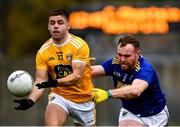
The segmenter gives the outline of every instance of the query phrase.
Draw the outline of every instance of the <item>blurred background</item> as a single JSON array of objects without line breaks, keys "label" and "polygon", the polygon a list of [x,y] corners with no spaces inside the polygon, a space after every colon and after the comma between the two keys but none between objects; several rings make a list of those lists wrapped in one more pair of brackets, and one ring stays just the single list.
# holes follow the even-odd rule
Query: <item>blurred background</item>
[{"label": "blurred background", "polygon": [[[117,42],[118,38],[125,34],[131,34],[141,42],[141,49],[143,54],[154,66],[157,70],[160,80],[162,89],[166,93],[167,103],[170,114],[169,125],[173,126],[180,125],[180,110],[177,109],[180,107],[180,99],[178,98],[180,95],[180,37],[180,4],[179,0],[114,0],[62,0],[1,0],[0,3],[0,85],[0,126],[9,126],[13,125],[18,126],[37,126],[44,125],[44,113],[46,108],[48,91],[39,102],[35,104],[32,108],[26,111],[15,111],[14,108],[17,105],[13,103],[13,99],[19,99],[8,93],[6,82],[9,75],[16,70],[27,70],[34,78],[35,68],[35,56],[37,51],[40,47],[50,36],[47,27],[49,10],[55,8],[63,8],[69,13],[71,26],[71,33],[80,36],[88,42],[91,52],[91,56],[97,59],[93,64],[99,64],[110,57],[115,57]],[[119,110],[121,107],[121,100],[110,99],[97,105],[97,126],[114,126],[118,125],[118,118]],[[108,77],[104,78],[97,78],[93,79],[95,86],[106,89],[113,88],[112,79]],[[65,125],[72,125],[72,121],[70,117]]]}]

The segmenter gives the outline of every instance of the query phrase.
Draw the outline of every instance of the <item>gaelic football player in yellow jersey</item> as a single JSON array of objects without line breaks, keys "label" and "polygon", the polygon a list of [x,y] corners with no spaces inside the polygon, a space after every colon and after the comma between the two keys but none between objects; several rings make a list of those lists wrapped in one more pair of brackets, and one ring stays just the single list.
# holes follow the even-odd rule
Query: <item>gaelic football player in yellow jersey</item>
[{"label": "gaelic football player in yellow jersey", "polygon": [[[45,125],[49,126],[50,125],[59,126],[64,125],[68,117],[71,116],[75,125],[90,126],[95,125],[95,107],[94,102],[91,101],[91,96],[90,92],[93,87],[91,79],[91,75],[89,53],[89,48],[86,42],[81,38],[69,33],[69,29],[70,29],[68,17],[65,11],[60,9],[55,9],[50,11],[48,29],[50,31],[51,37],[47,42],[45,42],[39,50],[36,57],[36,70],[35,85],[32,91],[27,99],[15,100],[15,102],[20,104],[14,109],[21,110],[25,110],[33,106],[34,103],[38,101],[43,94],[46,88],[51,88],[51,92],[49,95],[49,103],[48,103],[45,115]],[[51,78],[47,79],[49,74]]]}]

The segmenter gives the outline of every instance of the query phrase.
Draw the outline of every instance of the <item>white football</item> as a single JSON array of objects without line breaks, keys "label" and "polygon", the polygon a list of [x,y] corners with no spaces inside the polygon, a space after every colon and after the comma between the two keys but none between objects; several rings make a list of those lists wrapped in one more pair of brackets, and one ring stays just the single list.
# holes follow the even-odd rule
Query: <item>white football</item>
[{"label": "white football", "polygon": [[14,96],[19,97],[24,97],[28,95],[31,91],[34,84],[34,81],[32,77],[28,72],[22,70],[18,70],[10,74],[7,81],[7,85],[9,92],[13,94]]}]

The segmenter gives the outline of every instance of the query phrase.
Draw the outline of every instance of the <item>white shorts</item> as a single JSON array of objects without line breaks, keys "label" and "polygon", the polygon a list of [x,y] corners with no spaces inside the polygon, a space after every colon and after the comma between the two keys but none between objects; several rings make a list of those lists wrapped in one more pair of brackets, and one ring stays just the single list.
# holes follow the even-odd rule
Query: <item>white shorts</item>
[{"label": "white shorts", "polygon": [[52,103],[56,104],[63,108],[72,118],[74,123],[78,123],[78,124],[86,126],[95,125],[96,121],[95,119],[96,117],[96,113],[95,106],[94,102],[91,101],[86,103],[75,103],[69,100],[68,100],[61,96],[57,94],[53,93],[49,94],[49,104]]},{"label": "white shorts", "polygon": [[155,115],[146,117],[141,117],[132,113],[129,111],[123,108],[121,108],[119,116],[119,122],[125,120],[134,120],[139,122],[145,126],[153,126],[157,127],[166,126],[168,122],[169,114],[167,107],[166,105],[165,108],[159,113]]}]

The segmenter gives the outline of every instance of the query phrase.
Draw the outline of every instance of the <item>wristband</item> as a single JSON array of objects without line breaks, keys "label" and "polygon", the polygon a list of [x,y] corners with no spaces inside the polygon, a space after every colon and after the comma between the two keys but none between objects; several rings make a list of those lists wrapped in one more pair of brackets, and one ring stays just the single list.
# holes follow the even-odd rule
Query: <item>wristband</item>
[{"label": "wristband", "polygon": [[112,98],[113,96],[112,95],[112,91],[110,90],[107,91],[108,97],[108,98]]}]

